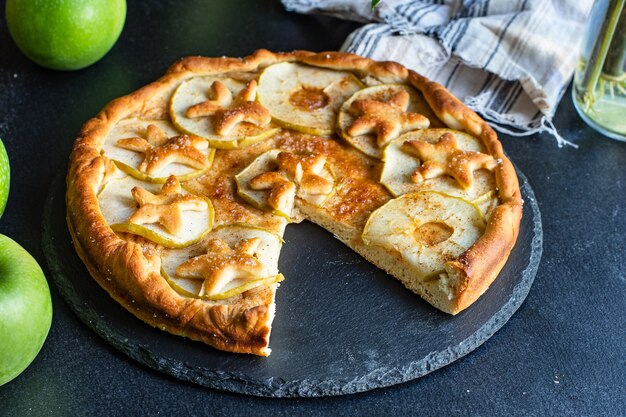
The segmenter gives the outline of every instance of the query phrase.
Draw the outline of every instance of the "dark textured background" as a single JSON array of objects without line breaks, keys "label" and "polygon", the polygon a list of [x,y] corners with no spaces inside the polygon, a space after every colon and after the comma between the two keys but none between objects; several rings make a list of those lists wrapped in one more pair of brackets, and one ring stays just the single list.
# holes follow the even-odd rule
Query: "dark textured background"
[{"label": "dark textured background", "polygon": [[[626,145],[603,138],[580,122],[566,93],[555,120],[562,135],[580,145],[579,149],[557,147],[547,134],[524,138],[501,137],[510,157],[528,177],[541,208],[544,227],[544,257],[529,297],[512,319],[494,337],[470,355],[419,380],[388,388],[351,396],[306,400],[271,400],[224,393],[184,383],[149,370],[114,350],[77,319],[52,286],[54,317],[49,337],[37,359],[20,377],[0,389],[0,416],[37,415],[296,415],[415,414],[434,415],[626,415]],[[306,49],[316,50],[337,49],[355,25],[323,17],[287,14],[277,1],[134,1],[130,1],[126,26],[115,48],[101,61],[88,69],[71,73],[54,72],[37,67],[21,55],[9,37],[4,20],[0,16],[0,135],[6,143],[12,164],[12,187],[9,203],[0,224],[0,232],[15,238],[44,265],[40,226],[46,193],[53,175],[66,163],[71,144],[82,123],[111,99],[139,87],[158,77],[175,59],[189,54],[241,56],[261,47],[277,50]]]}]

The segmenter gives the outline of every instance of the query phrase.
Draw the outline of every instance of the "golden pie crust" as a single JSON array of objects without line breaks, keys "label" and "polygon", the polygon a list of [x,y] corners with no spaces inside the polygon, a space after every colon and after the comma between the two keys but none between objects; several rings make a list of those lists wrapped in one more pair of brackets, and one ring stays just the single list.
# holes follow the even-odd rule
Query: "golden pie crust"
[{"label": "golden pie crust", "polygon": [[[482,295],[498,275],[516,241],[522,214],[522,203],[517,176],[492,128],[440,85],[394,62],[378,62],[350,54],[334,52],[315,53],[304,51],[281,53],[260,50],[245,58],[220,58],[188,57],[174,64],[163,77],[131,94],[114,100],[84,125],[73,147],[67,179],[67,221],[77,252],[95,279],[114,299],[140,319],[155,327],[205,343],[221,350],[267,356],[270,351],[268,347],[277,284],[259,286],[228,299],[212,301],[182,295],[169,284],[161,270],[161,256],[170,250],[139,236],[113,231],[100,210],[98,195],[115,168],[102,150],[105,139],[118,122],[126,119],[169,120],[168,104],[173,93],[182,82],[200,76],[224,75],[247,81],[247,89],[255,88],[260,71],[271,65],[282,62],[297,62],[305,66],[350,72],[360,80],[375,80],[375,84],[397,84],[411,86],[420,92],[430,110],[431,127],[445,127],[465,132],[479,140],[495,164],[477,157],[475,163],[492,170],[497,190],[497,206],[490,208],[482,235],[462,254],[448,263],[455,276],[446,297],[421,285],[413,285],[401,258],[364,244],[361,233],[371,213],[395,197],[380,182],[381,162],[356,150],[337,135],[324,137],[298,132],[285,127],[272,136],[236,149],[217,149],[210,169],[203,175],[185,182],[185,189],[209,199],[215,209],[214,229],[229,224],[252,224],[281,234],[286,220],[269,210],[254,208],[238,196],[234,177],[258,156],[273,149],[295,154],[310,153],[323,156],[330,165],[337,183],[336,189],[322,207],[299,198],[291,218],[292,223],[306,218],[326,228],[367,259],[395,276],[439,309],[454,314],[466,308]],[[364,99],[354,106],[357,123],[352,129],[360,133],[377,128],[377,119],[364,117],[381,106]],[[238,99],[242,105],[252,107],[253,123],[274,128],[286,126],[269,120],[265,110],[243,92]],[[228,116],[244,120],[238,109],[222,110],[220,129],[232,129]],[[449,174],[448,167],[433,163],[414,175],[420,178],[437,173]],[[411,114],[401,119],[404,125],[422,127],[424,116]],[[211,100],[191,111],[200,114],[216,113]],[[398,93],[387,107],[399,108],[406,104],[407,96]],[[429,152],[431,147],[418,145],[413,152]],[[388,130],[379,130],[378,136],[389,142]],[[453,140],[446,136],[439,148],[446,148]],[[305,105],[316,107],[317,101],[304,98]],[[467,172],[456,172],[467,184]],[[257,180],[260,187],[269,180],[271,176]],[[218,242],[225,251],[234,250]]]}]

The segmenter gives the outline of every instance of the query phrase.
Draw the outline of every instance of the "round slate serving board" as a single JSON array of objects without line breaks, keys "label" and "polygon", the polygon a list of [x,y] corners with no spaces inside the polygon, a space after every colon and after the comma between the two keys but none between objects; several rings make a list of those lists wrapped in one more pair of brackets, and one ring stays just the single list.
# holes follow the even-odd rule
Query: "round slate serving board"
[{"label": "round slate serving board", "polygon": [[254,395],[276,397],[311,397],[348,394],[392,385],[414,379],[449,364],[478,347],[502,327],[519,307],[528,293],[537,270],[542,250],[542,231],[540,213],[532,191],[524,175],[519,172],[525,208],[517,243],[499,277],[485,294],[470,308],[454,317],[438,311],[407,290],[397,281],[367,262],[321,228],[309,222],[287,226],[279,267],[285,278],[277,293],[277,311],[271,338],[272,355],[267,358],[221,352],[203,344],[166,333],[141,322],[114,301],[91,277],[74,250],[65,221],[65,184],[63,171],[52,184],[44,213],[43,246],[52,277],[62,295],[81,320],[117,349],[143,364],[177,378],[213,388]]}]

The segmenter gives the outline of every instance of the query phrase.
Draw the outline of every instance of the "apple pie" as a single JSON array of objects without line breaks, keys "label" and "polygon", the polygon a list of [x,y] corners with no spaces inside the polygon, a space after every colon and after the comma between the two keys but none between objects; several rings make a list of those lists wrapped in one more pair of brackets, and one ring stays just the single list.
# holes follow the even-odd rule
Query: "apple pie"
[{"label": "apple pie", "polygon": [[356,252],[391,275],[436,308],[454,315],[474,303],[497,277],[516,241],[523,208],[517,176],[492,128],[441,86],[396,63],[372,60],[339,52],[316,53],[301,51],[278,53],[260,50],[245,58],[186,57],[173,65],[163,77],[133,93],[112,101],[83,127],[73,147],[67,179],[67,221],[76,250],[95,280],[119,303],[144,322],[174,334],[198,340],[224,351],[269,355],[269,337],[275,310],[275,293],[283,277],[277,266],[286,226],[306,219],[322,226]]}]

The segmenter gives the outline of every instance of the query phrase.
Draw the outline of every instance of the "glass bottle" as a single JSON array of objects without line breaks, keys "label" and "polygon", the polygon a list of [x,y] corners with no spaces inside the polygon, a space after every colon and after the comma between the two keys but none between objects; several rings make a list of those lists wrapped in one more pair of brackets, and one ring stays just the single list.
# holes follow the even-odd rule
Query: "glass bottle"
[{"label": "glass bottle", "polygon": [[594,129],[605,135],[626,142],[626,0],[597,0],[594,4],[583,41],[579,63],[575,72],[572,93],[575,106],[582,119]]}]

